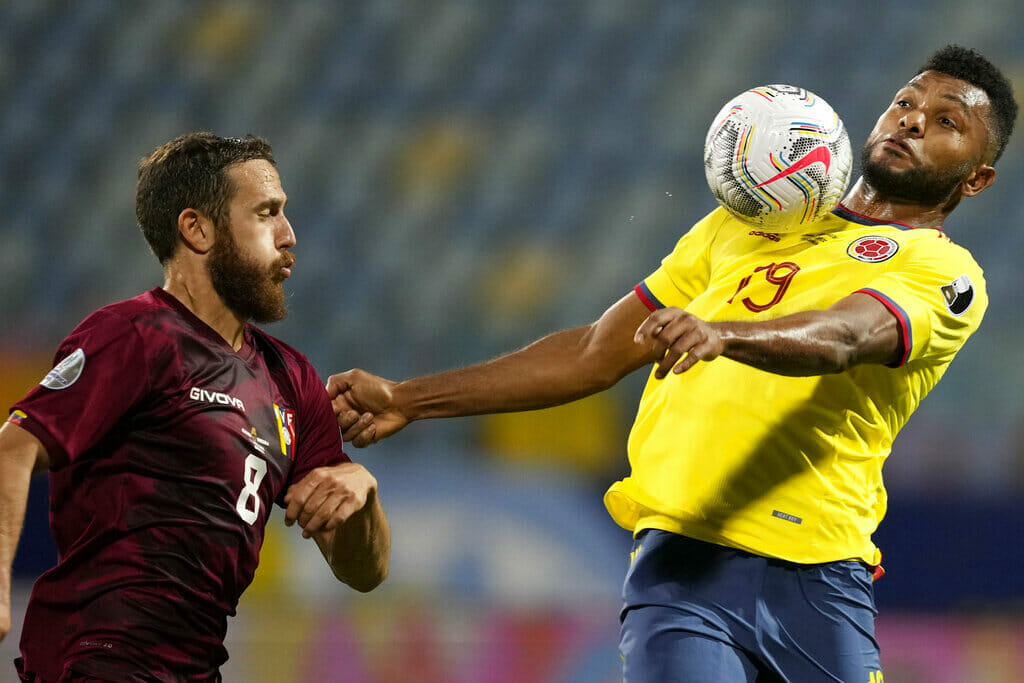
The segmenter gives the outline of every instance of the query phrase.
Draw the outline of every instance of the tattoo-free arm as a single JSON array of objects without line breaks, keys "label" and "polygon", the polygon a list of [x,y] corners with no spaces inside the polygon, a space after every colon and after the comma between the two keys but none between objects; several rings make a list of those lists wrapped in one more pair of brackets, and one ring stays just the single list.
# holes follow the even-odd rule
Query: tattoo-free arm
[{"label": "tattoo-free arm", "polygon": [[554,406],[584,397],[608,388],[632,371],[656,360],[650,347],[634,342],[634,333],[650,312],[634,293],[629,293],[613,305],[597,320],[589,325],[553,333],[519,350],[479,364],[395,383],[359,370],[353,370],[330,377],[327,387],[347,439],[360,448],[396,432],[412,420],[530,410]]},{"label": "tattoo-free arm", "polygon": [[45,469],[50,465],[46,450],[36,437],[27,431],[11,423],[4,423],[0,429],[0,641],[6,636],[11,627],[11,570],[24,519],[30,479],[33,472]]},{"label": "tattoo-free arm", "polygon": [[631,293],[621,299],[590,325],[551,334],[519,350],[480,364],[399,383],[395,389],[395,404],[407,409],[411,419],[418,419],[538,409],[569,402],[611,387],[625,375],[654,360],[649,351],[633,342],[633,332],[649,312],[635,294]]},{"label": "tattoo-free arm", "polygon": [[388,572],[390,553],[390,528],[378,496],[377,481],[367,469],[358,463],[346,462],[336,465],[316,468],[290,487],[284,499],[286,503],[285,522],[288,526],[298,523],[305,537],[314,539],[336,577],[351,587],[362,592],[370,591],[384,580]]},{"label": "tattoo-free arm", "polygon": [[332,530],[314,533],[313,537],[336,577],[340,581],[361,592],[369,592],[382,583],[388,574],[391,542],[389,524],[375,490],[364,508],[350,517],[344,524]]},{"label": "tattoo-free arm", "polygon": [[712,360],[720,355],[772,373],[793,376],[810,376],[841,372],[855,365],[868,363],[889,364],[898,360],[901,349],[900,327],[895,316],[878,300],[866,293],[853,293],[827,309],[797,313],[766,321],[750,322],[706,322],[678,309],[664,309],[654,312],[637,330],[637,340],[648,345],[660,359],[657,371],[657,377],[665,377],[671,368],[676,373],[684,372],[700,360]]}]

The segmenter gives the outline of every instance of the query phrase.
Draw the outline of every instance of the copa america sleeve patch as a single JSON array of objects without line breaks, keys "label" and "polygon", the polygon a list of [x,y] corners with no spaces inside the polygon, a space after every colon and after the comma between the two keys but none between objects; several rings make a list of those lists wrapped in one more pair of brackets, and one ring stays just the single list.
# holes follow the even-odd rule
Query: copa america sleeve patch
[{"label": "copa america sleeve patch", "polygon": [[66,389],[75,383],[81,375],[84,368],[86,358],[83,348],[79,348],[58,363],[43,379],[40,383],[41,386],[54,390]]},{"label": "copa america sleeve patch", "polygon": [[947,307],[954,316],[959,316],[965,313],[970,307],[973,302],[975,293],[973,284],[967,274],[963,274],[948,284],[940,287]]}]

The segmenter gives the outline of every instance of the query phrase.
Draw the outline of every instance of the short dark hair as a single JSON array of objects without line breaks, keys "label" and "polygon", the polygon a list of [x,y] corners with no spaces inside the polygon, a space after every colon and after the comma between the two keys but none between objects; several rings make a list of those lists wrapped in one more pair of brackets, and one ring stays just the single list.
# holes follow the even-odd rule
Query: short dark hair
[{"label": "short dark hair", "polygon": [[275,165],[271,146],[265,139],[250,135],[243,138],[223,138],[208,132],[196,132],[183,135],[163,144],[140,161],[136,194],[136,215],[138,223],[151,249],[162,265],[173,256],[178,244],[178,215],[187,208],[192,208],[210,217],[216,225],[222,225],[227,217],[228,204],[235,190],[226,170],[233,164],[261,158]]},{"label": "short dark hair", "polygon": [[956,45],[947,45],[936,52],[930,58],[916,73],[933,70],[967,82],[985,92],[991,103],[988,119],[989,128],[996,148],[993,163],[1001,157],[1013,130],[1018,108],[1010,82],[1003,73],[986,58],[975,50]]}]

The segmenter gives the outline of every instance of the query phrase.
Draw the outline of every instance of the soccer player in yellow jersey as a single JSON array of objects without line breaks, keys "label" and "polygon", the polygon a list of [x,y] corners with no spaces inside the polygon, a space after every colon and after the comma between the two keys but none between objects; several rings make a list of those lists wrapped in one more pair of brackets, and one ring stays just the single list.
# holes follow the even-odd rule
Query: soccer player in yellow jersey
[{"label": "soccer player in yellow jersey", "polygon": [[1012,131],[1017,110],[1010,83],[987,59],[972,50],[950,45],[940,50],[901,88],[878,120],[862,151],[862,175],[834,213],[794,235],[754,232],[719,208],[697,223],[653,272],[591,325],[551,334],[522,349],[482,364],[396,383],[356,370],[331,377],[328,388],[346,439],[365,446],[418,419],[533,409],[563,403],[603,390],[638,368],[654,364],[627,445],[632,474],[609,488],[604,500],[613,519],[635,535],[633,558],[624,586],[620,646],[627,681],[882,681],[871,581],[881,557],[871,538],[887,507],[881,469],[896,435],[981,321],[988,301],[981,267],[942,231],[943,222],[963,198],[979,194],[995,181],[995,165]]}]

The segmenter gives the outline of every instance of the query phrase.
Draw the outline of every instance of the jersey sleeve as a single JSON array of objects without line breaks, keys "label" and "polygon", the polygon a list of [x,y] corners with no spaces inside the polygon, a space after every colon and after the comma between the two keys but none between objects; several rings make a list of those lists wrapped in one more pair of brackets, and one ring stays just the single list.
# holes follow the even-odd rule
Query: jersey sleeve
[{"label": "jersey sleeve", "polygon": [[673,306],[683,309],[697,296],[707,288],[711,275],[710,252],[716,233],[728,215],[724,210],[719,208],[709,214],[691,228],[678,242],[672,252],[663,259],[660,267],[635,287],[636,294],[650,310]]},{"label": "jersey sleeve", "polygon": [[110,432],[125,413],[148,392],[150,379],[143,341],[138,331],[128,319],[114,313],[99,311],[86,319],[61,343],[54,357],[54,368],[24,398],[13,406],[10,419],[37,437],[47,450],[53,470],[59,469],[93,447],[102,437]]},{"label": "jersey sleeve", "polygon": [[901,329],[903,354],[896,366],[918,359],[936,360],[951,359],[980,324],[988,304],[985,281],[982,270],[966,250],[949,242],[943,235],[932,239],[916,240],[906,246],[906,253],[898,256],[893,268],[876,278],[866,287],[859,291],[872,295],[886,306],[898,320]]},{"label": "jersey sleeve", "polygon": [[[302,480],[311,471],[319,467],[336,465],[351,460],[344,452],[340,429],[324,385],[311,365],[304,359],[299,365],[297,385],[299,408],[296,412],[296,429],[294,465],[289,476],[289,485]],[[286,507],[283,498],[289,487],[285,486],[277,500],[278,505]]]}]

